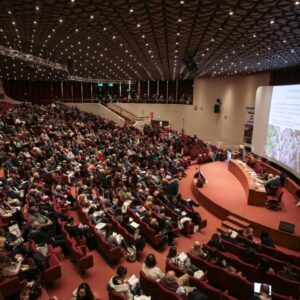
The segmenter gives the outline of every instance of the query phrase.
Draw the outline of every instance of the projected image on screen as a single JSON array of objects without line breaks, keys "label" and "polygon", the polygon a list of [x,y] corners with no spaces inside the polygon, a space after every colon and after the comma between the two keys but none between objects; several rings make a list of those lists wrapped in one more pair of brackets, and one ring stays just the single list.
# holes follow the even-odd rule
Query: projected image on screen
[{"label": "projected image on screen", "polygon": [[300,173],[300,88],[296,86],[275,86],[273,88],[267,133],[266,150],[266,155],[271,159],[283,164],[297,173]]},{"label": "projected image on screen", "polygon": [[274,159],[299,172],[300,172],[299,156],[300,150],[300,131],[289,129],[291,128],[282,128],[278,126],[269,125],[268,129],[268,133],[266,149],[266,153],[269,157]]}]

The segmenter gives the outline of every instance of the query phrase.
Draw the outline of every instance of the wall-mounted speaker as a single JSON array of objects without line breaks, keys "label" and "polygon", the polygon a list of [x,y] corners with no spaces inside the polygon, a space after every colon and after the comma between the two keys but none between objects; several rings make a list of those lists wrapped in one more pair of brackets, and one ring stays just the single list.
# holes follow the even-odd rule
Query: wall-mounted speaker
[{"label": "wall-mounted speaker", "polygon": [[221,109],[221,105],[219,104],[215,104],[214,107],[214,113],[220,113]]}]

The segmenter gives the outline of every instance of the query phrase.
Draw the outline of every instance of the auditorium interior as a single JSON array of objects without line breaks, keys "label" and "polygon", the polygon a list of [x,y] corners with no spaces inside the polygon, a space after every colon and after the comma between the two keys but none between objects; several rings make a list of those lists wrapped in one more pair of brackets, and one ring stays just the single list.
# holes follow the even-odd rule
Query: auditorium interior
[{"label": "auditorium interior", "polygon": [[1,0],[0,8],[0,300],[205,300],[300,300],[300,1],[288,0]]}]

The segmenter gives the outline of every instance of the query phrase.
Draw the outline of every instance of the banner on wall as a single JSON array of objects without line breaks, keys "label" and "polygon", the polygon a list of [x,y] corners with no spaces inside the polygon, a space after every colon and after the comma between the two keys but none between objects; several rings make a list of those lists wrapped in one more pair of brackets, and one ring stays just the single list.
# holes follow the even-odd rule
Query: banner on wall
[{"label": "banner on wall", "polygon": [[253,128],[254,120],[254,108],[252,107],[248,107],[246,108],[245,117],[244,134],[244,138],[243,143],[244,141],[244,146],[251,147],[252,143]]}]

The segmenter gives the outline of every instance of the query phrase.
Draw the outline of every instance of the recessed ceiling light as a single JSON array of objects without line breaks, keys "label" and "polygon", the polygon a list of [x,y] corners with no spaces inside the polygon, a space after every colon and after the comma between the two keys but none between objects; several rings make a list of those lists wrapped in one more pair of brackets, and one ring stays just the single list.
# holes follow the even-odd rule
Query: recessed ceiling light
[{"label": "recessed ceiling light", "polygon": [[274,20],[272,20],[271,19],[270,24],[274,24]]},{"label": "recessed ceiling light", "polygon": [[295,5],[299,5],[300,3],[300,1],[296,1],[295,4]]},{"label": "recessed ceiling light", "polygon": [[138,29],[141,25],[139,24],[137,24]]},{"label": "recessed ceiling light", "polygon": [[129,12],[132,13],[135,11],[132,9],[130,9]]},{"label": "recessed ceiling light", "polygon": [[229,15],[233,15],[234,14],[232,10],[231,12],[230,10]]},{"label": "recessed ceiling light", "polygon": [[91,14],[90,19],[94,19],[94,16],[92,15]]}]

